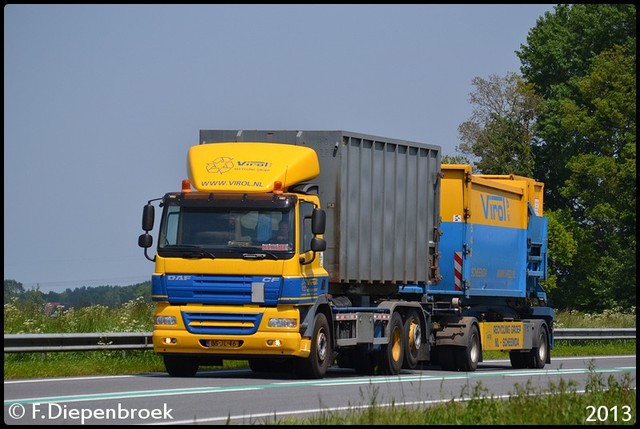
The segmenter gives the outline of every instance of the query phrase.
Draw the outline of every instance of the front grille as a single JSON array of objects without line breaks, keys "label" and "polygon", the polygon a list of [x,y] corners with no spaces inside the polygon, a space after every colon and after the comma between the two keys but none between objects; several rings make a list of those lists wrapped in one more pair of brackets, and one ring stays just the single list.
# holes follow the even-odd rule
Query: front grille
[{"label": "front grille", "polygon": [[200,312],[182,312],[183,320],[189,332],[195,334],[224,335],[250,335],[256,332],[262,319],[263,313],[222,313]]},{"label": "front grille", "polygon": [[[189,281],[167,281],[167,293],[170,303],[177,304],[197,303],[206,304],[237,305],[252,304],[252,284],[256,283],[262,283],[260,278],[245,276],[192,276]],[[281,281],[276,281],[264,283],[264,295],[258,303],[263,305],[272,306],[277,305],[280,293]]]}]

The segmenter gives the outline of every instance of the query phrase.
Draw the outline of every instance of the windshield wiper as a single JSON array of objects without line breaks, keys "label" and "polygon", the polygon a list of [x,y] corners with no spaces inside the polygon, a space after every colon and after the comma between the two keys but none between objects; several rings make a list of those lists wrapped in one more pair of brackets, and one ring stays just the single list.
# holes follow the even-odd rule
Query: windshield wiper
[{"label": "windshield wiper", "polygon": [[263,259],[267,258],[267,256],[275,260],[278,260],[278,257],[271,253],[267,252],[265,253],[243,253],[243,258],[246,259]]},{"label": "windshield wiper", "polygon": [[207,257],[212,259],[216,259],[216,255],[206,250],[202,249],[194,249],[186,252],[184,255],[185,258],[196,258]]}]

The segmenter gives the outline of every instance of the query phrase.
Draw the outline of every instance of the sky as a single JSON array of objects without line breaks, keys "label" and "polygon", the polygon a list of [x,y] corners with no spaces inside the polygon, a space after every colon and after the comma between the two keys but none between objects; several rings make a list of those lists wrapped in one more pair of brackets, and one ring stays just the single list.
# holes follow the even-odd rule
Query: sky
[{"label": "sky", "polygon": [[138,246],[144,204],[171,191],[178,191],[186,175],[187,148],[197,144],[200,129],[342,130],[440,145],[444,155],[457,155],[459,125],[470,118],[473,108],[469,101],[473,78],[521,72],[517,54],[537,20],[555,9],[553,4],[417,4],[177,5],[8,5],[4,6],[4,278],[43,292],[107,285],[131,285],[150,280],[154,267]]}]

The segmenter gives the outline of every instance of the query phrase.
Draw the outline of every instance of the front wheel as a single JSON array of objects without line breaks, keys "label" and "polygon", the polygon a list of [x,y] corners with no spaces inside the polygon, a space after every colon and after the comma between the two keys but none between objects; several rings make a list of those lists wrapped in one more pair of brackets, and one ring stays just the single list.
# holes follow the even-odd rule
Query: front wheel
[{"label": "front wheel", "polygon": [[278,373],[280,372],[285,373],[291,368],[290,363],[290,359],[284,358],[274,358],[269,357],[265,358],[252,358],[248,359],[249,366],[252,372],[259,373]]},{"label": "front wheel", "polygon": [[169,375],[173,377],[193,377],[196,373],[199,366],[197,358],[188,356],[174,355],[165,354],[163,358],[166,370]]},{"label": "front wheel", "polygon": [[305,359],[298,359],[296,367],[298,377],[307,378],[319,379],[323,378],[331,362],[333,353],[332,349],[329,324],[326,317],[323,313],[319,313],[315,316],[313,334],[311,341],[311,351],[309,357]]}]

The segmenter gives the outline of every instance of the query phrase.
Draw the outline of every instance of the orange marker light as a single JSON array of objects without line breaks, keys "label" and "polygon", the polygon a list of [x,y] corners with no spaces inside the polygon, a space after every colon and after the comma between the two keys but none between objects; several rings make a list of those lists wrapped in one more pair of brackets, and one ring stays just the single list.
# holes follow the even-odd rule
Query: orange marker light
[{"label": "orange marker light", "polygon": [[274,184],[274,188],[273,192],[279,194],[283,193],[283,185],[281,181],[275,181]]},{"label": "orange marker light", "polygon": [[189,179],[183,179],[182,182],[182,187],[181,192],[191,192],[191,184]]}]

